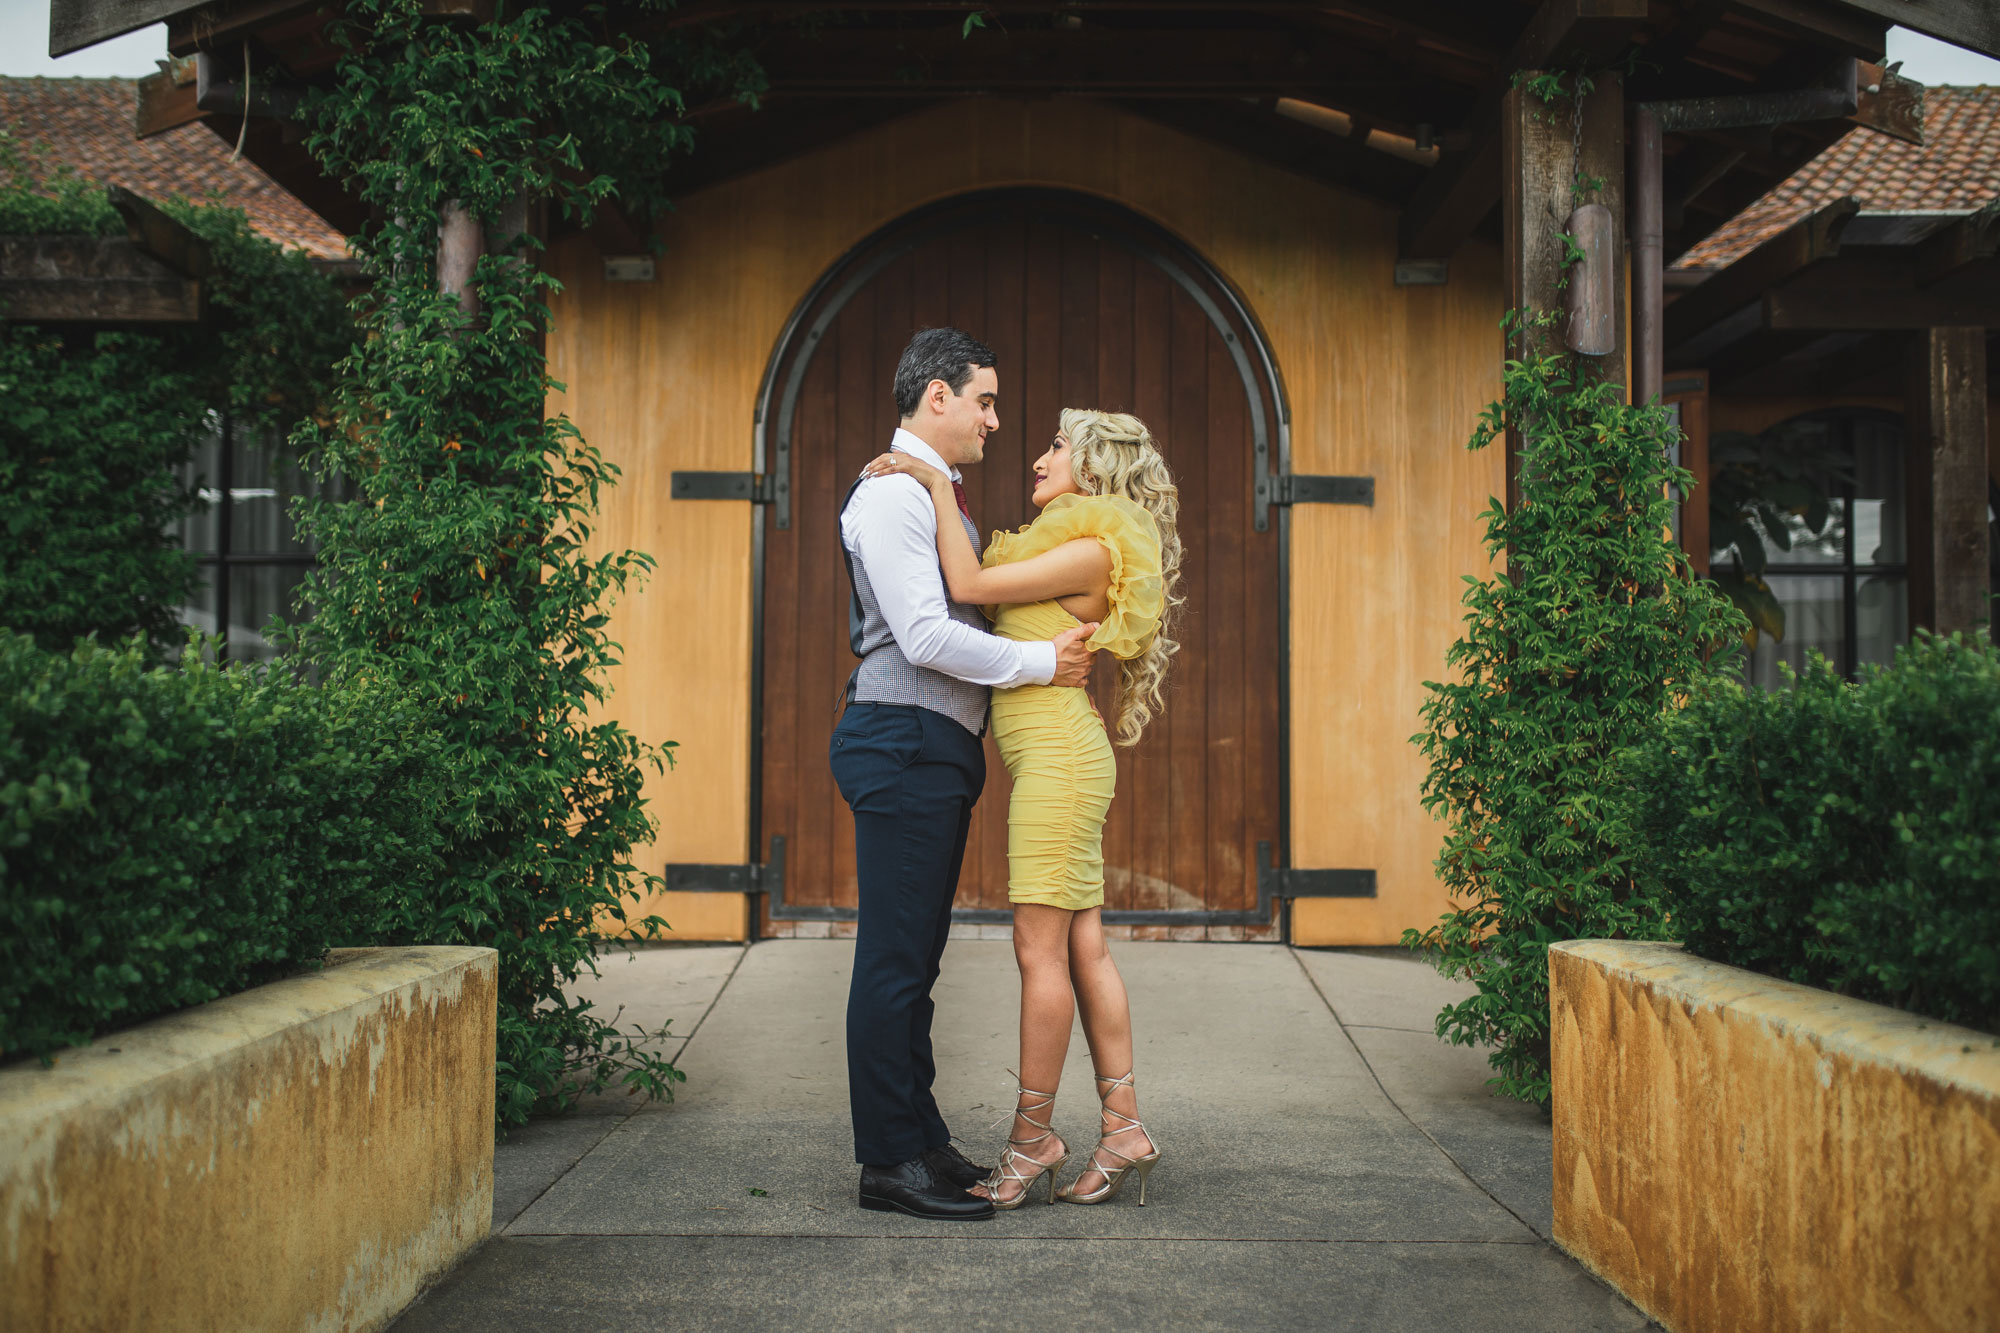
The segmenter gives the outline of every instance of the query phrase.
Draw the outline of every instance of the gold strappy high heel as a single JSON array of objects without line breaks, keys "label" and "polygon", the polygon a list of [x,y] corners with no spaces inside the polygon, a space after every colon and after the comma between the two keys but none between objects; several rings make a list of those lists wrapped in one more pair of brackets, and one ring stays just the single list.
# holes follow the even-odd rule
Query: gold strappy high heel
[{"label": "gold strappy high heel", "polygon": [[[1057,1177],[1069,1158],[1066,1144],[1063,1153],[1051,1162],[1043,1162],[1027,1155],[1019,1150],[1057,1137],[1048,1120],[1036,1120],[1029,1112],[1036,1111],[1049,1112],[1056,1095],[1018,1088],[1016,1108],[1009,1115],[1039,1129],[1040,1133],[1026,1140],[1017,1140],[1010,1135],[999,1161],[984,1183],[996,1211],[1014,1210],[1025,1204],[1036,1180],[1045,1173],[1049,1179],[1048,1205],[1055,1201]],[[1021,1188],[1009,1198],[1002,1198],[1001,1185],[1007,1182],[1018,1182]],[[1022,1108],[1018,1098],[1041,1098],[1040,1103]],[[1018,1162],[1035,1168],[1024,1175],[1017,1168]]]},{"label": "gold strappy high heel", "polygon": [[[1075,1182],[1053,1192],[1066,1202],[1086,1205],[1107,1202],[1118,1194],[1128,1175],[1136,1172],[1139,1180],[1139,1206],[1145,1206],[1149,1174],[1162,1156],[1162,1151],[1141,1122],[1106,1105],[1101,1107],[1103,1114],[1127,1122],[1110,1131],[1115,1134],[1135,1129],[1144,1135],[1152,1150],[1147,1155],[1135,1158],[1104,1142],[1105,1136],[1101,1129],[1099,1143],[1087,1160],[1084,1175],[1094,1169],[1104,1177],[1104,1183],[1096,1190],[1086,1194],[1076,1191]],[[1119,1078],[1096,1076],[1100,1087],[1100,1101],[1118,1087],[1133,1087],[1133,1072]],[[1098,1160],[1099,1152],[1123,1159],[1116,1165],[1105,1165]]]}]

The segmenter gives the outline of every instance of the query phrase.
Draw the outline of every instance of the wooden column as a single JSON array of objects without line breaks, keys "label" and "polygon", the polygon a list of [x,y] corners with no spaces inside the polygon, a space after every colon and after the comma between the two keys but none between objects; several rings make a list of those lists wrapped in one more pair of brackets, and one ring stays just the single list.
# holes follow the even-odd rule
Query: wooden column
[{"label": "wooden column", "polygon": [[1909,605],[1911,625],[1948,633],[1990,621],[1987,509],[1987,385],[1984,329],[1975,326],[1925,329],[1912,336],[1906,409],[1905,464],[1909,551]]},{"label": "wooden column", "polygon": [[[1574,103],[1567,99],[1545,104],[1526,87],[1534,72],[1525,72],[1501,100],[1503,259],[1507,309],[1561,312],[1564,302],[1557,285],[1566,252],[1562,237],[1570,213],[1582,203],[1602,203],[1613,216],[1611,270],[1620,277],[1615,289],[1617,346],[1596,360],[1606,379],[1626,383],[1625,284],[1625,187],[1624,108],[1621,82],[1615,74],[1601,74],[1581,107],[1581,150],[1578,154]],[[1507,466],[1510,507],[1517,499],[1516,462],[1518,442],[1509,434]],[[1546,345],[1560,347],[1562,332],[1559,324],[1546,332]],[[1585,184],[1580,194],[1571,190],[1580,158]],[[1506,349],[1509,356],[1519,355],[1519,344]]]}]

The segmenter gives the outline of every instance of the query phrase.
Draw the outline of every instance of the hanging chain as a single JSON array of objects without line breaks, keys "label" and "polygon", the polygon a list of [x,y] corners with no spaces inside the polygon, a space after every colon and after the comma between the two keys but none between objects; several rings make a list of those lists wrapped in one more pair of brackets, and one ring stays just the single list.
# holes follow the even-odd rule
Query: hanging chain
[{"label": "hanging chain", "polygon": [[1581,152],[1582,124],[1581,120],[1582,84],[1583,77],[1581,73],[1573,74],[1572,114],[1573,130],[1572,157],[1572,205],[1582,202],[1583,178]]}]

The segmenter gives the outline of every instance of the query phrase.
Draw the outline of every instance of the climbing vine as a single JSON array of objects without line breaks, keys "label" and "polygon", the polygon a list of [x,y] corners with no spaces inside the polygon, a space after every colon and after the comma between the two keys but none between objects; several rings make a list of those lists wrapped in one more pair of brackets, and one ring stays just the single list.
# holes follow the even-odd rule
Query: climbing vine
[{"label": "climbing vine", "polygon": [[[494,946],[500,953],[498,1118],[509,1124],[617,1081],[654,1097],[669,1095],[678,1071],[566,991],[592,957],[591,931],[612,924],[657,930],[628,911],[657,880],[634,865],[633,851],[654,829],[641,794],[643,774],[670,761],[672,748],[647,745],[600,711],[619,647],[607,637],[607,604],[653,568],[649,556],[590,545],[600,494],[619,474],[565,417],[544,410],[552,383],[542,349],[554,280],[539,268],[538,214],[584,221],[611,203],[642,222],[665,205],[669,164],[690,145],[686,97],[754,97],[761,86],[755,65],[715,29],[642,42],[593,6],[574,16],[506,6],[489,22],[426,19],[417,0],[351,0],[334,32],[344,51],[330,86],[307,99],[308,146],[377,219],[353,242],[374,281],[359,313],[365,337],[342,365],[330,423],[309,438],[317,465],[353,479],[354,499],[305,506],[301,521],[320,542],[320,568],[307,585],[315,617],[297,632],[298,648],[328,671],[393,672],[435,704],[458,773],[453,877],[399,929],[408,940]],[[439,259],[441,238],[468,249],[476,254],[462,287]]]},{"label": "climbing vine", "polygon": [[1412,738],[1429,762],[1422,802],[1448,825],[1436,868],[1454,903],[1435,925],[1403,936],[1446,974],[1472,981],[1478,993],[1438,1014],[1437,1034],[1457,1044],[1490,1045],[1497,1091],[1541,1103],[1549,1094],[1548,946],[1566,938],[1666,938],[1670,929],[1663,901],[1638,887],[1627,850],[1629,835],[1617,799],[1620,752],[1645,740],[1705,672],[1716,644],[1741,633],[1741,616],[1713,586],[1697,578],[1669,532],[1674,491],[1685,492],[1693,477],[1667,460],[1674,425],[1663,407],[1626,404],[1622,384],[1603,378],[1590,358],[1547,348],[1548,314],[1525,319],[1516,313],[1505,322],[1509,339],[1530,349],[1505,364],[1502,398],[1485,411],[1469,447],[1486,448],[1512,430],[1520,439],[1519,502],[1509,510],[1494,499],[1485,514],[1487,555],[1503,570],[1469,582],[1463,633],[1446,656],[1455,678],[1427,684],[1423,731]]}]

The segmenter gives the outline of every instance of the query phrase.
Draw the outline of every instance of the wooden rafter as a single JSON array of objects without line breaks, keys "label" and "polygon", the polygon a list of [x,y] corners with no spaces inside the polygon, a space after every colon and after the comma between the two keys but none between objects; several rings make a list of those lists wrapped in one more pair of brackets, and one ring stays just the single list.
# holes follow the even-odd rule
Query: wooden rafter
[{"label": "wooden rafter", "polygon": [[2000,59],[2000,7],[1991,0],[1840,0],[1840,8],[1862,11],[1887,23],[1899,25]]},{"label": "wooden rafter", "polygon": [[1770,288],[1839,253],[1841,231],[1859,210],[1858,200],[1845,196],[1803,218],[1709,278],[1668,307],[1665,314],[1666,338],[1670,359],[1679,354],[1685,359],[1684,349],[1700,335],[1759,300]]},{"label": "wooden rafter", "polygon": [[1990,265],[2000,251],[2000,200],[1995,200],[1978,212],[1951,224],[1919,244],[1913,261],[1915,282],[1920,286],[1928,287],[1960,275],[1977,265]]}]

